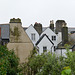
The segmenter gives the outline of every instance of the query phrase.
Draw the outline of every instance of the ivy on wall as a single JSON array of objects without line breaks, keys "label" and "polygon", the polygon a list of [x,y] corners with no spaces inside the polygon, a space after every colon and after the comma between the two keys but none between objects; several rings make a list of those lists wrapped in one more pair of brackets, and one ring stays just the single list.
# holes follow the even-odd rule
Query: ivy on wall
[{"label": "ivy on wall", "polygon": [[18,42],[20,36],[20,32],[18,28],[18,27],[15,26],[13,32],[10,28],[10,32],[12,36],[13,35],[15,39],[16,42]]}]

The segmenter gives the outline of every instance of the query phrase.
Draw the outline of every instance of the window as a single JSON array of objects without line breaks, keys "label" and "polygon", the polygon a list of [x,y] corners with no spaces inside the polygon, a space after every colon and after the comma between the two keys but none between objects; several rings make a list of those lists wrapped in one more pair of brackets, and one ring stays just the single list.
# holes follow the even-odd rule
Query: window
[{"label": "window", "polygon": [[47,47],[45,45],[43,48],[43,52],[47,52]]},{"label": "window", "polygon": [[52,36],[52,40],[55,41],[56,40],[56,36]]},{"label": "window", "polygon": [[35,34],[33,34],[35,33],[31,34],[31,40],[35,41]]}]

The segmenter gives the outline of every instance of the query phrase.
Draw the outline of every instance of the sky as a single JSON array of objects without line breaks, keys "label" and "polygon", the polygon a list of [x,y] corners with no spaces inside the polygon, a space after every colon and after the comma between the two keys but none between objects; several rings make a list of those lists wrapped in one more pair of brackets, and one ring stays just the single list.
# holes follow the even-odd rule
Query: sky
[{"label": "sky", "polygon": [[68,27],[75,27],[75,0],[0,0],[0,24],[7,23],[9,23],[10,19],[13,18],[20,18],[22,22],[22,26],[25,27],[27,27],[31,25],[32,24],[34,25],[35,22],[41,23],[43,26],[44,27],[48,27],[50,23],[50,20],[54,20],[54,24],[57,20],[65,20],[67,24]]}]

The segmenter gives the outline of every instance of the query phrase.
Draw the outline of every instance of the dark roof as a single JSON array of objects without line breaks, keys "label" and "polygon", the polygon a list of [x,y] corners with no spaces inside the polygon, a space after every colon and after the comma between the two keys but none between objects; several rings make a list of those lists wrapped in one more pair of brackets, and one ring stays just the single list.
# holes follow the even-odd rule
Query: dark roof
[{"label": "dark roof", "polygon": [[9,24],[0,24],[1,30],[1,38],[4,39],[9,39],[9,35],[10,31],[9,33],[10,29],[10,28]]},{"label": "dark roof", "polygon": [[46,34],[43,34],[37,42],[36,44],[37,46],[44,37],[45,35],[49,41],[54,45],[54,44],[49,38]]},{"label": "dark roof", "polygon": [[29,27],[23,27],[24,31]]}]

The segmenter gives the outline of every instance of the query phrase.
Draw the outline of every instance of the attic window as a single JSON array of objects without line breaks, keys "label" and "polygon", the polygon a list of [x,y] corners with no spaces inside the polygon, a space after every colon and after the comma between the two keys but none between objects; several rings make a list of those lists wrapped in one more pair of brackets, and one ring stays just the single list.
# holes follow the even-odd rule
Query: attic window
[{"label": "attic window", "polygon": [[35,41],[35,33],[32,33],[31,36],[31,40],[34,41]]},{"label": "attic window", "polygon": [[45,45],[43,48],[43,52],[47,52],[47,47]]},{"label": "attic window", "polygon": [[52,41],[55,41],[56,40],[56,36],[52,36]]}]

